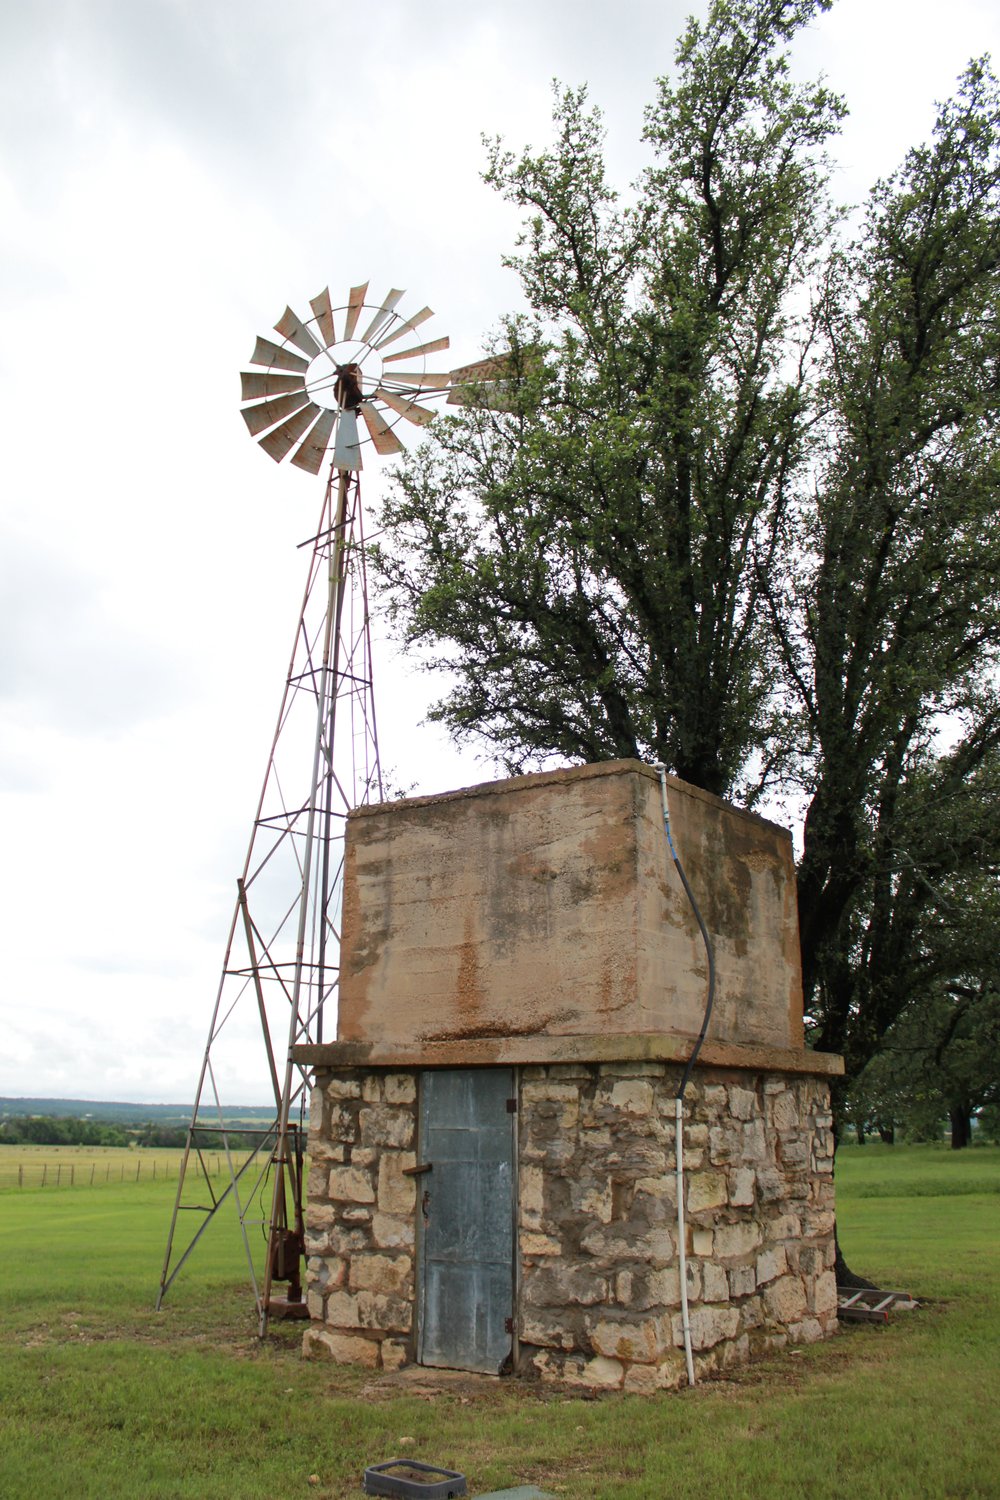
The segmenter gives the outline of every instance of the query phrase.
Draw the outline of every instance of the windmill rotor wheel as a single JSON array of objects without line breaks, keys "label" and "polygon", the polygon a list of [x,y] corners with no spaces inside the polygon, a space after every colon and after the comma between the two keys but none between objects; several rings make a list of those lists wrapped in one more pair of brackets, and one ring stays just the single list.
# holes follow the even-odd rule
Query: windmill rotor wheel
[{"label": "windmill rotor wheel", "polygon": [[[380,304],[367,302],[368,283],[352,288],[346,304],[333,308],[328,288],[311,300],[312,317],[303,320],[289,307],[274,326],[282,342],[259,336],[249,362],[255,369],[242,372],[242,414],[249,431],[276,463],[290,455],[293,465],[317,474],[331,449],[334,467],[345,470],[361,469],[361,443],[370,441],[378,454],[393,455],[404,448],[393,430],[403,419],[420,427],[431,421],[436,413],[421,402],[429,394],[449,391],[453,373],[428,371],[427,357],[450,347],[447,336],[421,342],[416,330],[434,314],[426,307],[408,318],[395,311],[405,292],[394,288]],[[365,432],[359,431],[359,413]]]},{"label": "windmill rotor wheel", "polygon": [[[313,316],[304,321],[289,307],[274,326],[282,342],[259,336],[249,363],[256,368],[242,372],[242,415],[251,434],[277,463],[291,454],[292,465],[317,474],[331,448],[333,467],[345,472],[362,469],[361,445],[369,440],[378,454],[389,456],[404,450],[394,430],[403,420],[421,428],[433,420],[436,412],[422,402],[445,395],[449,404],[512,410],[508,389],[513,370],[510,351],[444,373],[427,370],[427,357],[450,348],[448,336],[412,343],[416,330],[434,315],[429,306],[406,318],[395,310],[405,293],[394,288],[379,305],[367,301],[368,283],[352,288],[346,304],[333,308],[328,288],[309,301]],[[359,412],[366,431],[362,436],[358,424]]]}]

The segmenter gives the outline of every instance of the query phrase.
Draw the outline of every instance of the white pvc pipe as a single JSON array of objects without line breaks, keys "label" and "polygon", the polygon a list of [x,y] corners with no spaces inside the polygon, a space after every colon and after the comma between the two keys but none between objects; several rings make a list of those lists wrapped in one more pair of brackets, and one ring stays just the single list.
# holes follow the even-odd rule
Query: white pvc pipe
[{"label": "white pvc pipe", "polygon": [[683,1135],[683,1099],[678,1095],[675,1099],[675,1173],[677,1209],[678,1257],[683,1335],[686,1366],[689,1386],[695,1386],[695,1377],[693,1360],[686,1269],[686,1232],[684,1208]]}]

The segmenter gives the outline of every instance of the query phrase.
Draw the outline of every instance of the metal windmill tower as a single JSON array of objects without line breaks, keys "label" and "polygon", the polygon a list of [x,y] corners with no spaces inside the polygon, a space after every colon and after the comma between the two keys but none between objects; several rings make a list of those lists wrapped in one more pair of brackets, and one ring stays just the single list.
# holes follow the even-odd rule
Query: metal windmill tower
[{"label": "metal windmill tower", "polygon": [[[282,342],[259,337],[242,381],[242,416],[266,453],[316,475],[328,464],[318,529],[308,542],[310,561],[287,677],[236,899],[189,1126],[161,1276],[157,1307],[207,1228],[221,1210],[236,1212],[262,1337],[271,1316],[306,1316],[301,1285],[305,1073],[290,1058],[293,1045],[324,1040],[325,1017],[336,1015],[343,836],[348,809],[383,796],[372,680],[361,488],[362,443],[369,440],[378,454],[393,455],[404,447],[392,429],[403,420],[422,427],[435,416],[423,399],[443,395],[456,404],[477,400],[480,386],[502,374],[503,360],[488,360],[445,374],[427,370],[427,357],[448,348],[448,337],[413,344],[409,338],[432,314],[428,307],[407,318],[395,311],[405,293],[395,289],[378,305],[367,303],[367,284],[353,288],[344,307],[332,308],[328,289],[311,300],[312,318],[302,321],[288,308],[274,327]],[[231,1080],[252,1068],[273,1093],[273,1120],[255,1133],[225,1116]],[[214,1184],[204,1164],[207,1150],[224,1154],[228,1171]],[[236,1151],[231,1137],[251,1134],[258,1140],[252,1152]],[[287,1296],[273,1295],[275,1282],[287,1283]]]}]

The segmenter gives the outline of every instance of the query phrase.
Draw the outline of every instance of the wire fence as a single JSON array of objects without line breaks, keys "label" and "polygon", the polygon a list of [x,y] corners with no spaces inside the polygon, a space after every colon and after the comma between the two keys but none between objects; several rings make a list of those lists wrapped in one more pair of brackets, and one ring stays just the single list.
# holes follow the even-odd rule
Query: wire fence
[{"label": "wire fence", "polygon": [[[79,1160],[31,1159],[5,1160],[0,1155],[0,1187],[33,1188],[68,1188],[93,1187],[108,1183],[132,1183],[177,1180],[181,1159],[179,1151],[174,1158],[161,1156],[139,1157],[132,1155]],[[229,1177],[229,1167],[225,1153],[203,1153],[199,1155],[192,1153],[188,1166],[189,1175],[212,1178]],[[250,1153],[243,1151],[232,1155],[237,1171]]]}]

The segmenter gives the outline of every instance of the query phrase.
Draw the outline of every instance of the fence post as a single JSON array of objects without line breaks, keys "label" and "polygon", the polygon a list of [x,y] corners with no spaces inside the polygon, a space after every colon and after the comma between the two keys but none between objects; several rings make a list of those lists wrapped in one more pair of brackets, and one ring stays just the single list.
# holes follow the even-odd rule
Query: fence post
[{"label": "fence post", "polygon": [[19,1188],[23,1188],[23,1164],[19,1164],[18,1173],[18,1184]]},{"label": "fence post", "polygon": [[71,1170],[70,1185],[72,1188],[75,1184],[75,1163],[71,1163]]},{"label": "fence post", "polygon": [[92,1163],[90,1181],[90,1185],[94,1185],[94,1178],[96,1163]]}]

